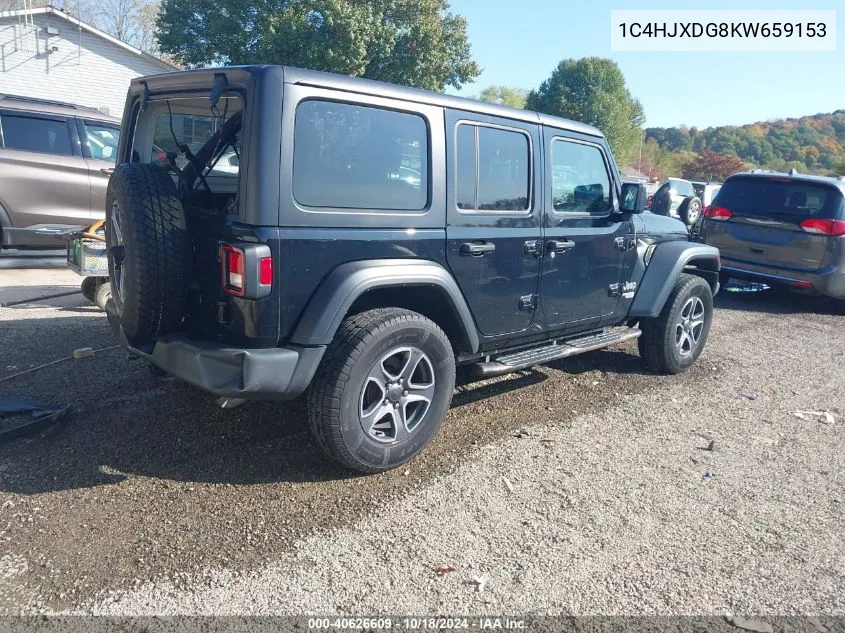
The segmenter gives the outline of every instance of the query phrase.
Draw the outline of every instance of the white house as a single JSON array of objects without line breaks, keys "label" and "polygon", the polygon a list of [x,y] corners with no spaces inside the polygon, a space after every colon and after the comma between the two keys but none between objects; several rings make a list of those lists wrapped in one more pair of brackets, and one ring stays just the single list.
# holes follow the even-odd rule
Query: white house
[{"label": "white house", "polygon": [[121,117],[130,80],[139,76],[171,71],[176,68],[167,62],[145,53],[87,24],[56,8],[46,7],[0,12],[0,93],[26,96],[67,102],[97,108],[116,117]]}]

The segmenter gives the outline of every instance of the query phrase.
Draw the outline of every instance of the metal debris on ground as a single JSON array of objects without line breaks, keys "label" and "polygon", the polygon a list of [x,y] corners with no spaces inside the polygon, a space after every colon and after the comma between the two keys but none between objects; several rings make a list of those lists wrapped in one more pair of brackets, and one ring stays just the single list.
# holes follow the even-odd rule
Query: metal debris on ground
[{"label": "metal debris on ground", "polygon": [[508,478],[504,477],[502,477],[504,483],[509,492],[513,493],[514,492],[514,488],[512,484]]},{"label": "metal debris on ground", "polygon": [[0,430],[0,444],[42,431],[64,418],[70,410],[70,405],[62,407],[53,405],[48,405],[24,399],[0,396],[0,418],[8,418],[29,415],[31,419],[19,424],[14,424],[10,427]]},{"label": "metal debris on ground", "polygon": [[432,570],[436,575],[441,576],[456,571],[455,567],[451,565],[433,565]]},{"label": "metal debris on ground", "polygon": [[708,469],[704,474],[703,478],[706,480],[712,479],[715,476],[712,470]]},{"label": "metal debris on ground", "polygon": [[835,421],[835,416],[829,411],[797,411],[793,412],[794,416],[806,422],[820,421],[825,424],[833,424]]},{"label": "metal debris on ground", "polygon": [[757,618],[747,618],[740,616],[727,616],[726,621],[730,624],[741,629],[758,633],[773,633],[773,629],[772,625]]},{"label": "metal debris on ground", "polygon": [[472,577],[472,583],[476,585],[476,589],[478,593],[482,593],[486,586],[487,580],[486,575],[483,575],[479,577]]}]

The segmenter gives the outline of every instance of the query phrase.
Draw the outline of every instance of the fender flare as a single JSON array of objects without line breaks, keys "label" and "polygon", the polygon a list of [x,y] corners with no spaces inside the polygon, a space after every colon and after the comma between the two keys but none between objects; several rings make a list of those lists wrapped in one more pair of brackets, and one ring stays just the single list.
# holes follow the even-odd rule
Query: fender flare
[{"label": "fender flare", "polygon": [[440,291],[449,302],[450,308],[461,325],[473,353],[479,349],[479,339],[470,310],[455,280],[443,266],[435,262],[403,259],[380,259],[351,262],[338,266],[323,280],[306,306],[290,340],[293,344],[305,346],[328,345],[354,302],[366,292],[380,288],[418,286],[434,287]]},{"label": "fender flare", "polygon": [[712,246],[682,241],[670,241],[656,246],[643,276],[629,312],[629,317],[657,317],[662,310],[680,274],[690,265],[696,268],[690,271],[698,274],[707,280],[715,296],[719,288],[718,275],[720,268],[720,255],[718,249]]}]

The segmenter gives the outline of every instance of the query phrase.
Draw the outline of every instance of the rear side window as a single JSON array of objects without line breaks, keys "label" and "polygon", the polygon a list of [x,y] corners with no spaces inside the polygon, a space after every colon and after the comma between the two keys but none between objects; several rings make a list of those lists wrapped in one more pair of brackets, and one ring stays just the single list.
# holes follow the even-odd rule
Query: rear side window
[{"label": "rear side window", "polygon": [[528,135],[520,131],[462,123],[457,126],[456,147],[456,177],[457,207],[462,210],[513,212],[524,212],[529,211],[531,179],[530,145]]},{"label": "rear side window", "polygon": [[58,155],[72,155],[71,141],[67,124],[64,119],[51,119],[32,116],[8,115],[4,113],[0,119],[3,131],[4,148]]},{"label": "rear side window", "polygon": [[843,203],[842,194],[834,188],[794,181],[757,178],[738,178],[733,180],[729,180],[723,185],[713,203],[726,208],[735,213],[788,215],[833,218],[838,216]]},{"label": "rear side window", "polygon": [[305,206],[327,208],[419,211],[426,208],[428,201],[428,130],[424,119],[418,115],[393,111],[374,107],[315,100],[300,103],[296,113],[293,152],[293,194],[296,201]]},{"label": "rear side window", "polygon": [[610,180],[605,162],[601,151],[597,146],[558,139],[552,140],[552,194],[553,206],[556,213],[593,214],[604,214],[610,211],[611,206],[610,187]]}]

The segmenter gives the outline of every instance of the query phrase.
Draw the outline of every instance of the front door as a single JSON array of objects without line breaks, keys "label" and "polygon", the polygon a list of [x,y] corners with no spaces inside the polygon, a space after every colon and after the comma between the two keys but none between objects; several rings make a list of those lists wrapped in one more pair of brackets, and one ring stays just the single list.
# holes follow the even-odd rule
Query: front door
[{"label": "front door", "polygon": [[91,189],[91,203],[92,219],[100,220],[105,218],[105,209],[106,193],[110,176],[114,170],[119,138],[119,127],[111,124],[90,120],[79,121],[78,127],[83,149],[83,154],[88,165]]},{"label": "front door", "polygon": [[541,278],[541,305],[546,325],[551,328],[562,327],[578,329],[586,328],[606,320],[616,309],[621,289],[623,261],[632,239],[630,221],[614,212],[615,186],[605,148],[587,137],[581,138],[568,133],[545,129],[544,133],[547,155],[544,228],[545,232],[543,266]]},{"label": "front door", "polygon": [[485,336],[495,336],[523,331],[532,324],[536,307],[540,266],[541,217],[539,139],[539,126],[516,121],[447,110],[447,174],[450,184],[447,197],[447,261],[471,309],[480,333]]}]

